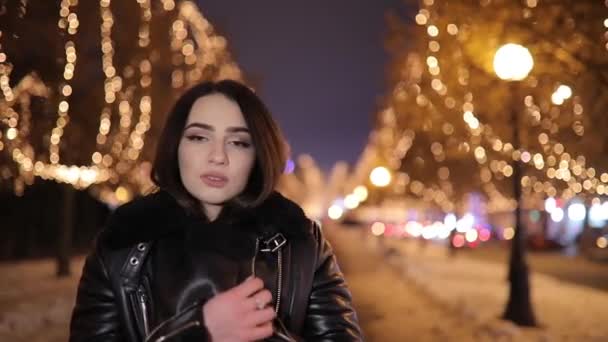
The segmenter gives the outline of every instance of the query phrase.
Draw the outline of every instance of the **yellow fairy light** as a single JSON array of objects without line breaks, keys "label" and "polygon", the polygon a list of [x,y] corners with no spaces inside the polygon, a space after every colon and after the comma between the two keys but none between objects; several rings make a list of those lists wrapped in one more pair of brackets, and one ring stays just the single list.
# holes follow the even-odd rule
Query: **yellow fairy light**
[{"label": "yellow fairy light", "polygon": [[538,0],[526,0],[526,3],[528,7],[533,8],[537,6]]},{"label": "yellow fairy light", "polygon": [[582,185],[585,190],[590,190],[592,188],[593,184],[590,180],[589,181],[588,179],[583,182],[583,185]]},{"label": "yellow fairy light", "polygon": [[64,113],[68,111],[69,110],[69,106],[68,102],[64,100],[59,103],[59,111]]},{"label": "yellow fairy light", "polygon": [[493,143],[492,147],[494,151],[496,151],[498,152],[502,150],[503,146],[502,141],[500,139],[496,139]]},{"label": "yellow fairy light", "polygon": [[166,11],[170,11],[174,9],[175,7],[175,2],[172,0],[161,0],[163,5],[163,9]]},{"label": "yellow fairy light", "polygon": [[438,52],[440,49],[440,44],[436,41],[432,40],[434,41],[430,41],[428,45],[429,50],[433,52]]},{"label": "yellow fairy light", "polygon": [[486,157],[485,150],[483,147],[480,146],[476,148],[474,153],[476,158],[479,160],[484,159]]},{"label": "yellow fairy light", "polygon": [[62,94],[67,97],[71,95],[72,93],[72,89],[70,85],[66,84],[62,89]]},{"label": "yellow fairy light", "polygon": [[[18,165],[18,182],[21,190],[25,184],[31,184],[32,177],[36,176],[68,183],[79,188],[106,181],[111,178],[117,184],[123,181],[111,170],[105,168],[119,163],[122,171],[130,171],[132,163],[125,162],[125,158],[136,161],[144,144],[145,132],[150,129],[151,113],[151,99],[146,89],[138,89],[134,92],[122,92],[123,82],[118,70],[113,65],[114,46],[111,37],[111,31],[114,21],[110,11],[110,0],[100,0],[102,69],[106,77],[103,88],[105,93],[106,106],[100,115],[99,133],[96,137],[98,143],[104,143],[109,140],[114,143],[123,136],[125,140],[112,145],[115,156],[96,150],[91,156],[91,161],[99,166],[90,167],[59,164],[61,139],[70,120],[70,97],[73,93],[71,82],[75,75],[78,58],[74,35],[80,25],[75,9],[78,0],[62,0],[59,10],[60,18],[58,25],[65,33],[65,63],[62,71],[65,80],[57,89],[58,99],[56,103],[57,119],[49,137],[49,164],[36,159],[32,147],[28,141],[29,123],[31,116],[29,109],[30,96],[48,97],[27,82],[32,76],[26,76],[18,82],[14,92],[10,85],[9,76],[12,68],[11,64],[0,64],[0,89],[4,97],[0,101],[1,105],[9,104],[0,115],[6,115],[6,131],[0,132],[0,137],[8,142],[9,153]],[[180,33],[186,38],[189,30],[193,35],[192,43],[182,50],[190,56],[186,61],[192,65],[188,75],[188,80],[198,80],[202,75],[201,71],[207,64],[213,64],[225,74],[237,79],[240,72],[224,50],[226,46],[226,40],[214,35],[211,27],[206,19],[202,17],[193,3],[184,0],[180,5],[178,15],[181,21],[189,23],[187,28],[184,24]],[[125,131],[117,134],[118,138],[106,139],[112,126],[110,120],[113,116],[113,109],[120,107],[112,105],[117,100],[132,103],[120,119],[122,126],[127,126]],[[150,37],[149,22],[151,18],[150,0],[137,0],[141,7],[142,19],[139,30],[140,45],[146,46]],[[145,58],[139,83],[145,87],[152,83],[150,58]],[[175,8],[175,1],[163,0],[163,9],[168,10]],[[124,68],[124,78],[133,77],[133,69],[130,64]],[[134,108],[139,108],[139,123],[132,125]],[[8,56],[0,50],[0,63],[7,62]],[[3,178],[12,177],[11,173],[3,170]],[[21,105],[19,114],[10,106]],[[137,85],[137,80],[129,79],[129,86]],[[4,141],[0,141],[0,150],[7,148]],[[135,99],[133,94],[142,94],[140,99]],[[123,146],[128,147],[124,153],[119,153]],[[15,191],[20,192],[16,184]],[[42,88],[47,89],[42,83]]]},{"label": "yellow fairy light", "polygon": [[513,173],[513,169],[510,165],[506,165],[503,169],[502,171],[503,173],[506,177],[510,177]]},{"label": "yellow fairy light", "polygon": [[450,97],[446,97],[444,103],[446,107],[447,108],[452,109],[456,106],[456,102],[454,98]]},{"label": "yellow fairy light", "polygon": [[418,25],[424,25],[426,24],[428,19],[427,18],[424,14],[420,13],[419,13],[415,16],[415,20]]},{"label": "yellow fairy light", "polygon": [[572,91],[570,87],[566,85],[561,85],[556,89],[556,93],[559,94],[560,97],[564,99],[569,99],[572,95]]},{"label": "yellow fairy light", "polygon": [[110,167],[112,165],[113,161],[113,159],[111,155],[107,154],[103,156],[102,161],[102,162],[105,167]]},{"label": "yellow fairy light", "polygon": [[458,33],[458,27],[454,24],[448,24],[447,27],[447,32],[451,35],[457,35]]},{"label": "yellow fairy light", "polygon": [[[61,94],[63,98],[58,105],[58,118],[56,124],[56,128],[64,127],[69,120],[68,112],[69,106],[68,100],[71,93],[71,88],[67,88],[68,84],[67,83],[61,87]],[[66,82],[72,79],[74,74],[76,58],[76,50],[75,43],[69,39],[65,45],[66,63],[64,69],[64,78]],[[68,33],[72,35],[76,34],[76,30],[78,26],[78,21],[76,13],[71,11],[70,7],[76,6],[76,2],[62,1],[60,11],[60,16],[67,19],[69,23]],[[64,130],[54,130],[56,133],[51,136],[49,150],[50,160],[52,164],[57,164],[59,161],[59,145]]]},{"label": "yellow fairy light", "polygon": [[94,152],[92,156],[92,161],[96,164],[100,164],[102,161],[102,157],[101,153],[97,152]]},{"label": "yellow fairy light", "polygon": [[431,81],[431,86],[434,90],[438,91],[443,88],[443,83],[438,79],[433,79],[432,83]]},{"label": "yellow fairy light", "polygon": [[6,133],[6,136],[8,140],[12,140],[16,138],[17,136],[17,130],[14,128],[9,128]]}]

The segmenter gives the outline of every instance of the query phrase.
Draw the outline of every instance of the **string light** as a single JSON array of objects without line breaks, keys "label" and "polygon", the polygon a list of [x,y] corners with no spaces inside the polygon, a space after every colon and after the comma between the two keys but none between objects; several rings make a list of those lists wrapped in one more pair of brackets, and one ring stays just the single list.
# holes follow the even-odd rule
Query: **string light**
[{"label": "string light", "polygon": [[[59,146],[66,127],[70,120],[69,115],[69,100],[71,93],[70,81],[73,79],[75,70],[77,56],[75,43],[70,37],[65,44],[65,58],[66,62],[64,68],[63,76],[65,83],[59,86],[62,88],[58,104],[58,116],[55,127],[51,132],[49,151],[49,159],[52,164],[58,164],[60,160],[60,150]],[[69,35],[76,35],[79,22],[76,13],[71,10],[77,5],[77,0],[62,0],[60,7],[60,15],[59,28],[67,31]]]},{"label": "string light", "polygon": [[[464,117],[465,121],[468,125],[471,130],[473,135],[479,135],[480,132],[478,128],[480,128],[477,120],[475,116],[471,115],[472,113],[465,111]],[[558,104],[562,104],[564,100],[569,98],[572,93],[570,88],[562,84],[558,89],[554,95],[554,99],[559,98],[556,102]],[[584,131],[584,129],[579,121],[574,123],[573,128],[577,134],[582,135]],[[537,157],[535,164],[534,164],[537,169],[541,169],[545,166],[543,162],[539,162]],[[427,31],[430,29],[434,30],[436,26],[429,23],[431,22],[427,20],[426,22],[427,26],[428,24]],[[434,77],[438,76],[438,73],[430,69],[429,71]],[[457,30],[457,26],[451,28],[452,32]],[[582,112],[582,108],[579,104],[578,112]],[[496,139],[495,137],[490,137],[490,141]],[[434,56],[429,56],[434,59]],[[435,78],[433,81],[437,80]],[[486,125],[488,128],[490,127]]]},{"label": "string light", "polygon": [[[121,74],[114,62],[115,46],[112,36],[115,19],[111,9],[111,0],[99,0],[100,28],[100,44],[104,82],[104,105],[100,112],[98,132],[95,138],[97,150],[91,153],[91,166],[65,165],[60,163],[59,155],[61,139],[69,123],[70,98],[74,91],[72,82],[78,57],[74,37],[78,32],[79,22],[75,10],[78,0],[63,0],[60,5],[58,27],[68,33],[65,45],[64,81],[59,86],[57,107],[58,117],[51,131],[49,149],[49,163],[44,162],[36,154],[31,144],[29,135],[30,105],[31,95],[49,99],[48,87],[33,74],[24,76],[14,87],[9,86],[12,67],[10,57],[0,50],[0,89],[4,98],[0,100],[0,119],[9,126],[6,131],[0,133],[0,151],[8,153],[18,166],[18,172],[15,176],[15,193],[21,193],[25,184],[31,184],[34,177],[68,183],[78,188],[86,188],[97,183],[105,186],[92,189],[103,201],[114,203],[130,199],[134,192],[144,192],[149,186],[150,161],[139,162],[147,133],[151,127],[152,109],[151,89],[153,68],[150,29],[153,17],[150,0],[137,0],[141,12],[136,56],[142,56],[124,67]],[[202,15],[195,4],[189,1],[183,1],[178,4],[171,0],[162,0],[163,10],[173,18],[170,24],[173,29],[179,28],[179,35],[172,35],[170,50],[184,57],[185,63],[175,66],[171,76],[180,73],[185,76],[179,88],[190,85],[204,78],[241,78],[241,72],[227,51],[226,39],[215,34],[212,26]],[[11,177],[10,169],[3,168],[3,178]],[[112,119],[117,116],[119,121],[113,124]],[[139,78],[134,78],[135,73],[139,73]],[[188,35],[193,37],[184,42]]]},{"label": "string light", "polygon": [[[553,137],[560,130],[554,121],[561,115],[559,105],[563,105],[566,99],[572,98],[572,114],[579,117],[584,112],[578,96],[572,97],[572,88],[562,85],[555,89],[555,107],[535,104],[532,96],[526,96],[525,112],[529,114],[533,125],[539,125],[545,132],[539,133],[538,140],[541,146],[541,151],[528,151],[524,148],[514,152],[510,143],[498,136],[490,125],[481,122],[475,114],[473,107],[473,94],[469,91],[464,91],[463,120],[470,133],[468,140],[460,144],[464,150],[473,152],[480,165],[482,171],[480,177],[484,183],[484,191],[496,193],[496,188],[492,183],[492,173],[496,173],[497,178],[512,176],[512,169],[507,161],[511,159],[521,159],[551,178],[556,176],[567,184],[561,195],[566,198],[582,191],[603,193],[608,179],[608,173],[602,173],[604,179],[595,178],[600,174],[593,169],[585,166],[585,156],[570,157],[563,145]],[[455,98],[447,90],[447,84],[441,79],[441,65],[436,54],[446,43],[439,43],[435,37],[439,36],[439,27],[445,27],[432,20],[431,13],[441,12],[430,8],[432,2],[421,9],[415,17],[416,24],[426,27],[427,47],[429,53],[425,59],[430,77],[430,86],[439,95],[444,97],[443,104],[448,110],[456,107]],[[409,70],[405,73],[417,81],[411,86],[413,97],[408,95],[402,79],[393,89],[394,101],[400,102],[410,99],[415,99],[416,104],[429,112],[428,117],[432,117],[437,108],[432,96],[423,94],[420,87],[420,77],[415,71]],[[525,183],[524,191],[543,192],[554,197],[557,190],[549,181],[541,182],[532,177]],[[455,37],[456,49],[449,55],[459,58],[464,55],[458,48],[459,43],[466,40],[466,30],[461,30],[456,23],[449,23],[446,27],[447,34]],[[486,155],[482,142],[489,144],[491,150],[502,153],[507,160],[491,160],[492,169],[484,167]],[[451,61],[449,70],[457,70],[459,84],[464,87],[468,86],[470,74],[466,68]],[[572,123],[572,130],[579,136],[584,135],[584,127],[580,119]],[[454,131],[444,124],[441,130],[449,140]],[[528,1],[526,6],[533,8],[537,6],[537,1]],[[529,83],[535,87],[539,80],[531,78]],[[558,169],[552,168],[556,163],[560,164]],[[387,127],[381,126],[378,131],[382,131]],[[382,146],[376,147],[382,152]],[[401,166],[401,162],[392,164]],[[513,200],[507,201],[513,206]]]}]

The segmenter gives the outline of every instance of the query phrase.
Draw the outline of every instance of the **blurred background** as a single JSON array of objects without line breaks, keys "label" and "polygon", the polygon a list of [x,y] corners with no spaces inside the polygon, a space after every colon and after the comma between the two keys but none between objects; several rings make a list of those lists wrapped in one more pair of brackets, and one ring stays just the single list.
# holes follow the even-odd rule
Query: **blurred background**
[{"label": "blurred background", "polygon": [[608,307],[608,1],[542,0],[459,0],[311,1],[296,4],[279,1],[77,0],[0,0],[0,226],[3,237],[0,241],[0,341],[65,341],[83,258],[114,208],[151,191],[150,170],[159,134],[171,104],[187,87],[204,80],[231,78],[246,82],[266,101],[287,137],[291,154],[278,190],[304,207],[309,216],[322,222],[346,275],[367,341],[512,341],[608,341],[608,327],[603,323]]}]

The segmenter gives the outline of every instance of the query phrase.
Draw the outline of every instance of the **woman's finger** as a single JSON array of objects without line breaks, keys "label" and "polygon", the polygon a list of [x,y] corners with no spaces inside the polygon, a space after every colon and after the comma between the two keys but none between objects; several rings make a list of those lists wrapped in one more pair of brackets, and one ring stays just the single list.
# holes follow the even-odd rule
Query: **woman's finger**
[{"label": "woman's finger", "polygon": [[252,295],[257,292],[265,286],[263,282],[260,278],[254,277],[253,278],[249,278],[242,283],[236,286],[232,290],[237,296],[242,298],[246,298]]},{"label": "woman's finger", "polygon": [[262,290],[250,297],[246,300],[246,307],[251,310],[260,310],[266,307],[272,300],[272,294],[267,290]]},{"label": "woman's finger", "polygon": [[252,329],[248,335],[249,339],[249,341],[255,341],[264,339],[270,337],[273,333],[273,329],[272,322],[270,322],[257,326]]},{"label": "woman's finger", "polygon": [[251,313],[246,316],[246,320],[244,323],[248,326],[255,327],[272,321],[276,316],[276,314],[273,308],[268,307],[261,310],[257,310]]}]

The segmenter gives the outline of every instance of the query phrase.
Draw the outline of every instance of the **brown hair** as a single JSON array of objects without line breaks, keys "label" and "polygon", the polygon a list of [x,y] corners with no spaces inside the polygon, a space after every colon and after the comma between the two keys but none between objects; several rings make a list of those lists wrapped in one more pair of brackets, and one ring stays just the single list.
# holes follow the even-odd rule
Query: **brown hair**
[{"label": "brown hair", "polygon": [[159,140],[154,163],[152,169],[152,180],[161,190],[165,190],[175,198],[177,202],[188,210],[199,215],[203,214],[200,202],[189,193],[184,186],[180,176],[178,158],[178,148],[189,113],[195,101],[204,96],[212,94],[221,94],[238,104],[250,131],[255,150],[256,160],[249,176],[248,182],[243,192],[229,202],[240,207],[255,207],[264,201],[274,190],[284,169],[286,160],[286,144],[279,128],[266,106],[252,90],[243,84],[233,80],[223,80],[218,82],[208,81],[196,85],[188,90],[177,100],[169,114]]}]

